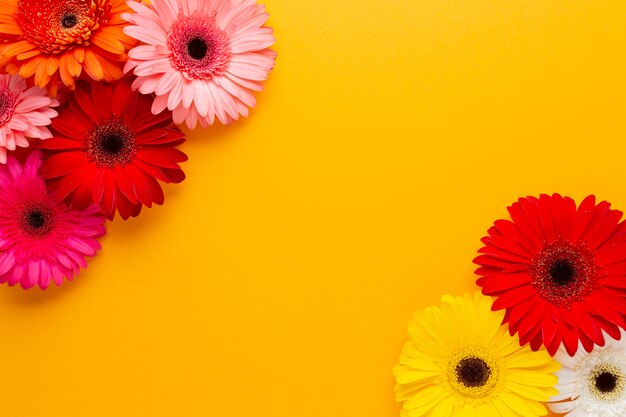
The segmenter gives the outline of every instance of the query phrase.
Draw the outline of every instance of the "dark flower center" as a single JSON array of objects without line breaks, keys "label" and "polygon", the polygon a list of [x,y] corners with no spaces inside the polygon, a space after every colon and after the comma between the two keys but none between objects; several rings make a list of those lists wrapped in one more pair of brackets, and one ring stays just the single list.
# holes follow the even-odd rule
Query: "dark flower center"
[{"label": "dark flower center", "polygon": [[67,12],[62,16],[61,21],[61,25],[66,29],[70,29],[77,25],[78,23],[78,17],[75,13]]},{"label": "dark flower center", "polygon": [[607,394],[612,392],[616,389],[618,380],[617,376],[610,372],[605,371],[595,376],[595,385],[599,392]]},{"label": "dark flower center", "polygon": [[209,46],[205,40],[197,37],[190,40],[187,46],[187,49],[190,57],[196,60],[200,60],[206,57],[209,50]]},{"label": "dark flower center", "polygon": [[540,295],[547,300],[559,306],[563,305],[567,308],[575,301],[580,301],[591,292],[595,280],[597,276],[597,268],[594,254],[583,245],[578,245],[565,241],[557,241],[545,246],[537,256],[532,260],[529,270],[532,279],[532,283],[537,289]]},{"label": "dark flower center", "polygon": [[53,230],[55,216],[53,208],[45,202],[34,202],[25,205],[20,212],[19,216],[21,228],[25,233],[35,238],[44,238]]},{"label": "dark flower center", "polygon": [[477,357],[469,357],[461,360],[457,365],[455,370],[458,381],[466,387],[470,388],[473,387],[482,387],[487,383],[492,372],[490,368],[485,361]]},{"label": "dark flower center", "polygon": [[134,159],[137,149],[137,143],[133,132],[121,119],[113,118],[93,128],[86,139],[84,151],[91,161],[96,163],[100,168],[104,167],[113,168],[117,166],[124,166]]},{"label": "dark flower center", "polygon": [[549,275],[552,281],[556,284],[562,286],[569,284],[575,278],[577,274],[576,270],[572,261],[568,259],[557,259],[549,266]]},{"label": "dark flower center", "polygon": [[123,150],[124,146],[124,138],[120,137],[117,133],[112,133],[104,136],[101,141],[100,144],[102,151],[111,155],[115,155],[119,153]]},{"label": "dark flower center", "polygon": [[217,24],[214,17],[197,15],[179,18],[171,27],[167,40],[168,46],[171,50],[170,59],[174,69],[183,73],[190,78],[204,80],[210,79],[217,75],[224,73],[231,59],[230,38]]},{"label": "dark flower center", "polygon": [[43,54],[51,54],[55,55],[62,54],[67,50],[81,45],[88,46],[92,41],[92,36],[102,28],[107,26],[111,18],[120,12],[112,10],[111,2],[88,0],[17,0],[18,7],[13,16],[19,25],[22,33],[19,37],[38,47]]},{"label": "dark flower center", "polygon": [[34,210],[27,214],[27,221],[29,226],[35,229],[39,229],[43,227],[44,226],[46,222],[46,218],[45,213],[39,210]]}]

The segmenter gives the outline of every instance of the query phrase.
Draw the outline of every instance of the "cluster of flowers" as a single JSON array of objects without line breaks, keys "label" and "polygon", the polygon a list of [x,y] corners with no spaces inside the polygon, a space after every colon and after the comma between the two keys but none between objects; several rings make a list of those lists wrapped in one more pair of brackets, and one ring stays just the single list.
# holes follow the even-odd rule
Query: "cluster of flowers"
[{"label": "cluster of flowers", "polygon": [[395,368],[397,400],[403,402],[403,417],[499,416],[516,417],[533,417],[547,414],[546,401],[551,411],[574,417],[621,417],[626,415],[626,340],[621,340],[626,328],[626,221],[621,221],[622,212],[610,209],[610,204],[604,201],[597,204],[594,196],[587,197],[579,206],[570,198],[554,194],[520,199],[508,208],[512,220],[497,220],[490,229],[476,258],[479,292],[461,297],[443,296],[441,304],[417,313],[409,325],[410,341],[405,344],[398,364]]},{"label": "cluster of flowers", "polygon": [[30,288],[37,286],[45,290],[53,280],[59,286],[65,277],[70,281],[101,247],[98,239],[105,234],[105,219],[113,220],[116,214],[124,220],[139,214],[143,206],[164,203],[164,196],[160,183],[179,183],[186,178],[179,164],[188,159],[177,147],[185,141],[185,135],[176,125],[184,124],[192,130],[198,123],[206,128],[217,121],[227,125],[248,113],[255,104],[254,91],[260,91],[274,65],[276,54],[269,48],[275,41],[272,29],[265,26],[269,14],[254,0],[152,0],[150,5],[133,0],[0,0],[0,282]]}]

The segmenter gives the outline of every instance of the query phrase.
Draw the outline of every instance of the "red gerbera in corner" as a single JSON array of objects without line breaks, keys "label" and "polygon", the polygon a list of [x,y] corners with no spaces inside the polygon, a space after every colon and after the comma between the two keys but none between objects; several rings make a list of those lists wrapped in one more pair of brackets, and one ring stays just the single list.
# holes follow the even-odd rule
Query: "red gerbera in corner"
[{"label": "red gerbera in corner", "polygon": [[482,241],[485,245],[474,262],[480,266],[476,272],[481,277],[477,281],[483,293],[497,298],[492,306],[494,310],[506,309],[504,323],[508,322],[511,335],[519,333],[521,344],[530,343],[531,349],[536,350],[543,344],[553,356],[562,342],[570,355],[574,355],[580,342],[589,353],[595,345],[604,346],[603,330],[616,340],[620,338],[620,327],[626,329],[626,222],[620,222],[622,212],[610,209],[610,204],[604,201],[596,205],[595,196],[588,196],[577,208],[573,199],[555,194],[521,199],[508,208],[512,220],[497,220]]},{"label": "red gerbera in corner", "polygon": [[187,161],[187,156],[175,147],[184,142],[184,133],[172,127],[171,112],[152,115],[151,110],[152,98],[131,91],[131,80],[123,79],[112,86],[95,83],[79,83],[73,96],[60,111],[51,128],[54,137],[42,142],[39,146],[47,152],[41,171],[42,176],[48,180],[49,187],[56,191],[61,198],[67,198],[73,208],[83,209],[95,202],[109,219],[113,218],[117,210],[123,219],[138,215],[143,205],[151,207],[152,203],[163,204],[164,196],[158,180],[167,183],[179,183],[186,177],[178,164]]}]

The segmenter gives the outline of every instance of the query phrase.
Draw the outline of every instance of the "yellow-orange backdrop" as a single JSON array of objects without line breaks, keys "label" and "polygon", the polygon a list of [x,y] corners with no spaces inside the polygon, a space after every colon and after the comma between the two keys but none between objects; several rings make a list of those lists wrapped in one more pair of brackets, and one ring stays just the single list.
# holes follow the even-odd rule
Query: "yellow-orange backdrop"
[{"label": "yellow-orange backdrop", "polygon": [[0,331],[3,347],[0,362],[0,414],[21,417],[202,416],[223,417],[395,417],[400,409],[393,401],[391,369],[406,338],[406,322],[415,310],[437,302],[441,293],[474,291],[473,260],[481,236],[518,196],[558,191],[579,199],[592,192],[626,210],[624,159],[626,152],[626,3],[620,0],[528,0],[524,2],[492,0],[266,0],[277,37],[278,64],[251,117],[231,127],[192,131],[184,148],[191,158],[184,166],[189,179],[181,185],[166,188],[166,204],[144,212],[138,219],[110,224],[103,251],[75,282],[45,292],[0,286]]}]

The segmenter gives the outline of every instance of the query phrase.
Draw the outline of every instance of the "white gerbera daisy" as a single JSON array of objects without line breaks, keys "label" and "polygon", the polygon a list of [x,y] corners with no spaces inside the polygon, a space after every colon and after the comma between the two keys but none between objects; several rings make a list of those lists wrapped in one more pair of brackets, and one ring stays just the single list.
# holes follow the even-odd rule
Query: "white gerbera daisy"
[{"label": "white gerbera daisy", "polygon": [[626,417],[626,342],[623,331],[620,340],[615,340],[607,336],[605,347],[596,346],[590,354],[581,349],[571,358],[562,347],[557,353],[555,358],[563,366],[557,373],[559,381],[557,387],[559,394],[551,398],[552,402],[547,405],[555,413],[566,413],[567,417]]}]

